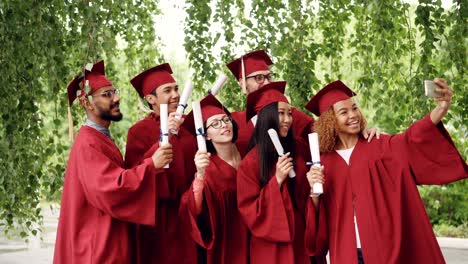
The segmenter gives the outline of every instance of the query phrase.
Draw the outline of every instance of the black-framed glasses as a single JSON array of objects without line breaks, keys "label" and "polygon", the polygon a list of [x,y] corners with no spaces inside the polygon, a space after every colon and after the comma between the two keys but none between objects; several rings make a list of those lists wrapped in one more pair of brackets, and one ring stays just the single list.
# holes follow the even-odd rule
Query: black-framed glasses
[{"label": "black-framed glasses", "polygon": [[257,84],[261,84],[264,83],[265,79],[269,81],[271,81],[273,78],[273,74],[271,73],[267,73],[269,74],[259,74],[251,76],[246,77],[246,79],[251,78],[255,78],[255,80]]},{"label": "black-framed glasses", "polygon": [[112,100],[116,94],[118,97],[120,94],[120,90],[118,89],[112,89],[114,90],[110,90],[97,94],[89,95],[93,97],[98,96],[102,96],[108,98]]},{"label": "black-framed glasses", "polygon": [[215,120],[209,125],[205,128],[208,129],[210,127],[214,127],[212,128],[217,129],[221,128],[222,124],[223,123],[227,125],[231,123],[232,122],[232,118],[228,116],[226,116],[221,119],[217,119]]}]

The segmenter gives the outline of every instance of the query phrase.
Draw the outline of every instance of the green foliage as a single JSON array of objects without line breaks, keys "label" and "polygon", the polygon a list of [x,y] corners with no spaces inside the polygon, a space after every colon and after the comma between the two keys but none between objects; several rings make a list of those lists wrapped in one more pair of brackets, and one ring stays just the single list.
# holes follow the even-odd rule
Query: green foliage
[{"label": "green foliage", "polygon": [[[466,70],[467,26],[468,9],[466,1],[456,1],[452,8],[444,11],[439,1],[422,0],[415,6],[397,1],[330,0],[322,1],[253,0],[249,6],[243,0],[186,0],[185,39],[184,44],[195,85],[194,99],[205,93],[221,72],[232,77],[225,64],[244,53],[257,49],[266,49],[275,62],[273,69],[279,79],[288,80],[287,92],[293,105],[301,109],[313,94],[331,80],[341,79],[359,93],[361,105],[370,123],[391,134],[402,131],[414,121],[427,114],[435,104],[423,96],[423,80],[442,76],[448,80],[455,94],[451,108],[444,121],[463,157],[468,157],[467,101],[468,97]],[[19,1],[3,0],[0,5],[0,104],[2,111],[0,117],[0,223],[7,232],[17,226],[20,233],[26,235],[34,231],[31,223],[40,221],[39,201],[44,198],[59,200],[70,145],[67,139],[67,84],[85,63],[105,59],[108,76],[121,91],[124,120],[110,127],[119,147],[123,149],[127,129],[143,115],[138,109],[138,97],[128,81],[139,72],[165,60],[158,49],[162,43],[154,31],[155,16],[159,14],[158,1],[142,0]],[[421,193],[434,224],[460,225],[468,221],[466,202],[466,181],[442,187],[420,187]],[[236,80],[231,78],[218,96],[232,110],[244,109],[245,99]],[[84,119],[84,113],[77,104],[72,107],[76,130]],[[186,74],[176,71],[176,77]]]},{"label": "green foliage", "polygon": [[[372,127],[379,127],[387,133],[397,133],[405,130],[411,123],[427,114],[436,104],[424,97],[423,80],[443,77],[448,81],[455,94],[450,111],[443,121],[465,160],[468,156],[467,128],[468,120],[466,108],[468,98],[467,79],[464,73],[467,66],[467,25],[468,6],[465,1],[456,1],[449,10],[442,9],[440,1],[421,0],[414,6],[398,1],[329,0],[323,1],[252,1],[251,6],[244,6],[244,1],[212,0],[211,4],[195,0],[189,1],[185,29],[186,38],[185,47],[198,80],[212,80],[212,72],[216,69],[227,70],[224,64],[245,53],[260,48],[267,50],[275,62],[273,69],[279,79],[288,80],[287,92],[293,105],[301,109],[314,93],[331,81],[341,79],[358,93],[361,106]],[[468,222],[466,206],[467,195],[464,181],[443,187],[433,186],[419,188],[433,222],[457,225]],[[223,102],[233,110],[243,109],[244,96],[237,85],[233,80],[221,92]],[[222,61],[216,56],[202,56],[198,53],[213,54],[221,49]],[[441,198],[434,199],[435,191]]]},{"label": "green foliage", "polygon": [[[29,233],[37,233],[30,222],[40,222],[41,218],[39,202],[42,198],[55,199],[59,198],[70,145],[67,139],[67,102],[66,87],[68,83],[85,63],[105,59],[108,74],[118,87],[120,82],[114,67],[120,57],[127,57],[128,69],[133,73],[140,70],[142,64],[147,67],[158,55],[155,42],[153,15],[159,13],[156,1],[112,1],[108,0],[92,1],[17,1],[5,0],[0,2],[0,64],[0,104],[2,111],[0,118],[0,207],[0,225],[6,234],[16,227],[23,238]],[[82,123],[85,113],[75,104],[72,108],[76,125]],[[117,138],[122,138],[127,132],[117,127],[113,132]],[[126,42],[126,48],[117,49],[118,41]]]},{"label": "green foliage", "polygon": [[468,224],[468,203],[466,203],[466,189],[468,186],[468,182],[466,180],[443,186],[429,186],[419,187],[420,193],[425,203],[427,212],[433,224],[444,224],[454,226],[462,225],[463,223]]},{"label": "green foliage", "polygon": [[436,225],[433,227],[435,232],[436,236],[441,237],[451,237],[464,238],[468,238],[468,225],[465,221],[465,223],[459,226],[455,226],[444,224]]}]

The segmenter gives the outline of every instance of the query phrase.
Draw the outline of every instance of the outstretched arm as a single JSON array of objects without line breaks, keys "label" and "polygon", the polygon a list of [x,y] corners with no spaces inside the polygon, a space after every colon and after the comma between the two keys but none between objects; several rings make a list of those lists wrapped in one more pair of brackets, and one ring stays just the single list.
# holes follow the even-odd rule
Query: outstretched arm
[{"label": "outstretched arm", "polygon": [[441,96],[435,97],[435,101],[437,102],[437,106],[431,111],[430,116],[432,122],[436,125],[437,125],[446,114],[449,108],[453,94],[451,90],[448,86],[445,80],[437,78],[433,82],[440,87],[435,89],[435,92],[439,94]]}]

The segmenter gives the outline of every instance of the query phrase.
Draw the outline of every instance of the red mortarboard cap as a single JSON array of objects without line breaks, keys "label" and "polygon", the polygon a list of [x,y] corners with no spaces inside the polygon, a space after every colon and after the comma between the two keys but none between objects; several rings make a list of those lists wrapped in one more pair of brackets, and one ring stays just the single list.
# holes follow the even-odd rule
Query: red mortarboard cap
[{"label": "red mortarboard cap", "polygon": [[[77,98],[77,93],[81,93],[79,96],[83,96],[87,94],[91,94],[101,88],[107,86],[112,86],[112,82],[107,79],[105,75],[105,69],[104,62],[102,60],[93,65],[91,69],[84,69],[84,76],[82,73],[73,79],[67,88],[68,95],[69,101],[69,105],[72,105],[73,101]],[[88,80],[90,90],[85,92],[85,81]]]},{"label": "red mortarboard cap", "polygon": [[[202,114],[202,119],[204,123],[206,120],[212,116],[220,114],[224,114],[231,115],[229,111],[217,100],[215,96],[209,94],[204,98],[200,101],[200,105]],[[194,122],[193,111],[191,111],[186,117],[183,123],[183,127],[187,130],[194,135],[196,135],[195,126]]]},{"label": "red mortarboard cap", "polygon": [[241,76],[242,69],[242,65],[241,63],[243,59],[245,69],[245,73],[246,77],[250,74],[257,71],[269,70],[269,65],[273,64],[270,58],[264,50],[258,50],[246,54],[235,60],[227,64],[227,66],[236,78],[238,80],[243,77]]},{"label": "red mortarboard cap", "polygon": [[284,102],[289,103],[288,100],[284,94],[286,83],[285,81],[279,81],[277,82],[271,82],[264,86],[260,89],[248,94],[247,99],[247,106],[246,121],[248,121],[254,116],[262,109],[266,106],[274,102]]},{"label": "red mortarboard cap", "polygon": [[337,102],[350,98],[356,95],[352,90],[339,80],[337,80],[327,85],[323,88],[314,96],[310,100],[305,107],[317,116],[326,111]]},{"label": "red mortarboard cap", "polygon": [[144,97],[152,92],[160,86],[168,83],[172,83],[176,82],[172,75],[172,69],[168,63],[165,63],[146,70],[135,77],[131,81],[131,83],[137,91],[140,97]]}]

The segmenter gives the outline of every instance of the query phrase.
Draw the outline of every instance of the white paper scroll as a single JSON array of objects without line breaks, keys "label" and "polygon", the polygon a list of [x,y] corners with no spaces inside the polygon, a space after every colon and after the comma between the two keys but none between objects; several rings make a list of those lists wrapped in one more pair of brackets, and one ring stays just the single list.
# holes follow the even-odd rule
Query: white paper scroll
[{"label": "white paper scroll", "polygon": [[187,106],[188,99],[191,94],[193,89],[193,85],[191,80],[188,80],[185,86],[181,97],[179,101],[179,104],[176,111],[178,115],[178,119],[180,120]]},{"label": "white paper scroll", "polygon": [[87,63],[85,66],[85,70],[86,70],[91,72],[94,66],[94,64],[92,63]]},{"label": "white paper scroll", "polygon": [[255,128],[258,119],[258,115],[256,115],[252,117],[251,120],[252,123]]},{"label": "white paper scroll", "polygon": [[216,96],[221,88],[223,87],[226,82],[228,78],[226,75],[222,74],[221,74],[216,81],[211,89],[208,90],[208,93],[214,95],[212,96]]},{"label": "white paper scroll", "polygon": [[[280,157],[284,155],[284,150],[279,140],[277,132],[273,129],[269,129],[268,132],[268,133],[277,152]],[[296,175],[295,171],[292,169],[291,169],[288,174],[290,178],[294,178]]]},{"label": "white paper scroll", "polygon": [[[160,146],[162,146],[169,143],[168,130],[168,105],[166,104],[161,104],[160,107]],[[169,168],[169,164],[167,164],[163,167],[165,168]]]},{"label": "white paper scroll", "polygon": [[192,108],[193,114],[196,133],[198,148],[201,151],[205,151],[207,150],[206,145],[205,134],[203,126],[203,122],[201,110],[200,101],[193,101],[192,104]]},{"label": "white paper scroll", "polygon": [[[310,150],[312,161],[312,166],[316,166],[320,167],[321,163],[320,162],[320,154],[319,147],[318,134],[316,133],[309,133],[308,135]],[[323,187],[321,183],[315,183],[313,186],[313,193],[316,194],[322,194],[323,192]]]},{"label": "white paper scroll", "polygon": [[[176,114],[176,119],[179,120],[181,119],[187,106],[187,102],[193,89],[193,85],[191,80],[188,80],[186,83],[185,87],[180,98],[178,106],[176,111],[177,115]],[[178,134],[178,131],[174,129],[171,129],[171,134],[176,135]]]}]

